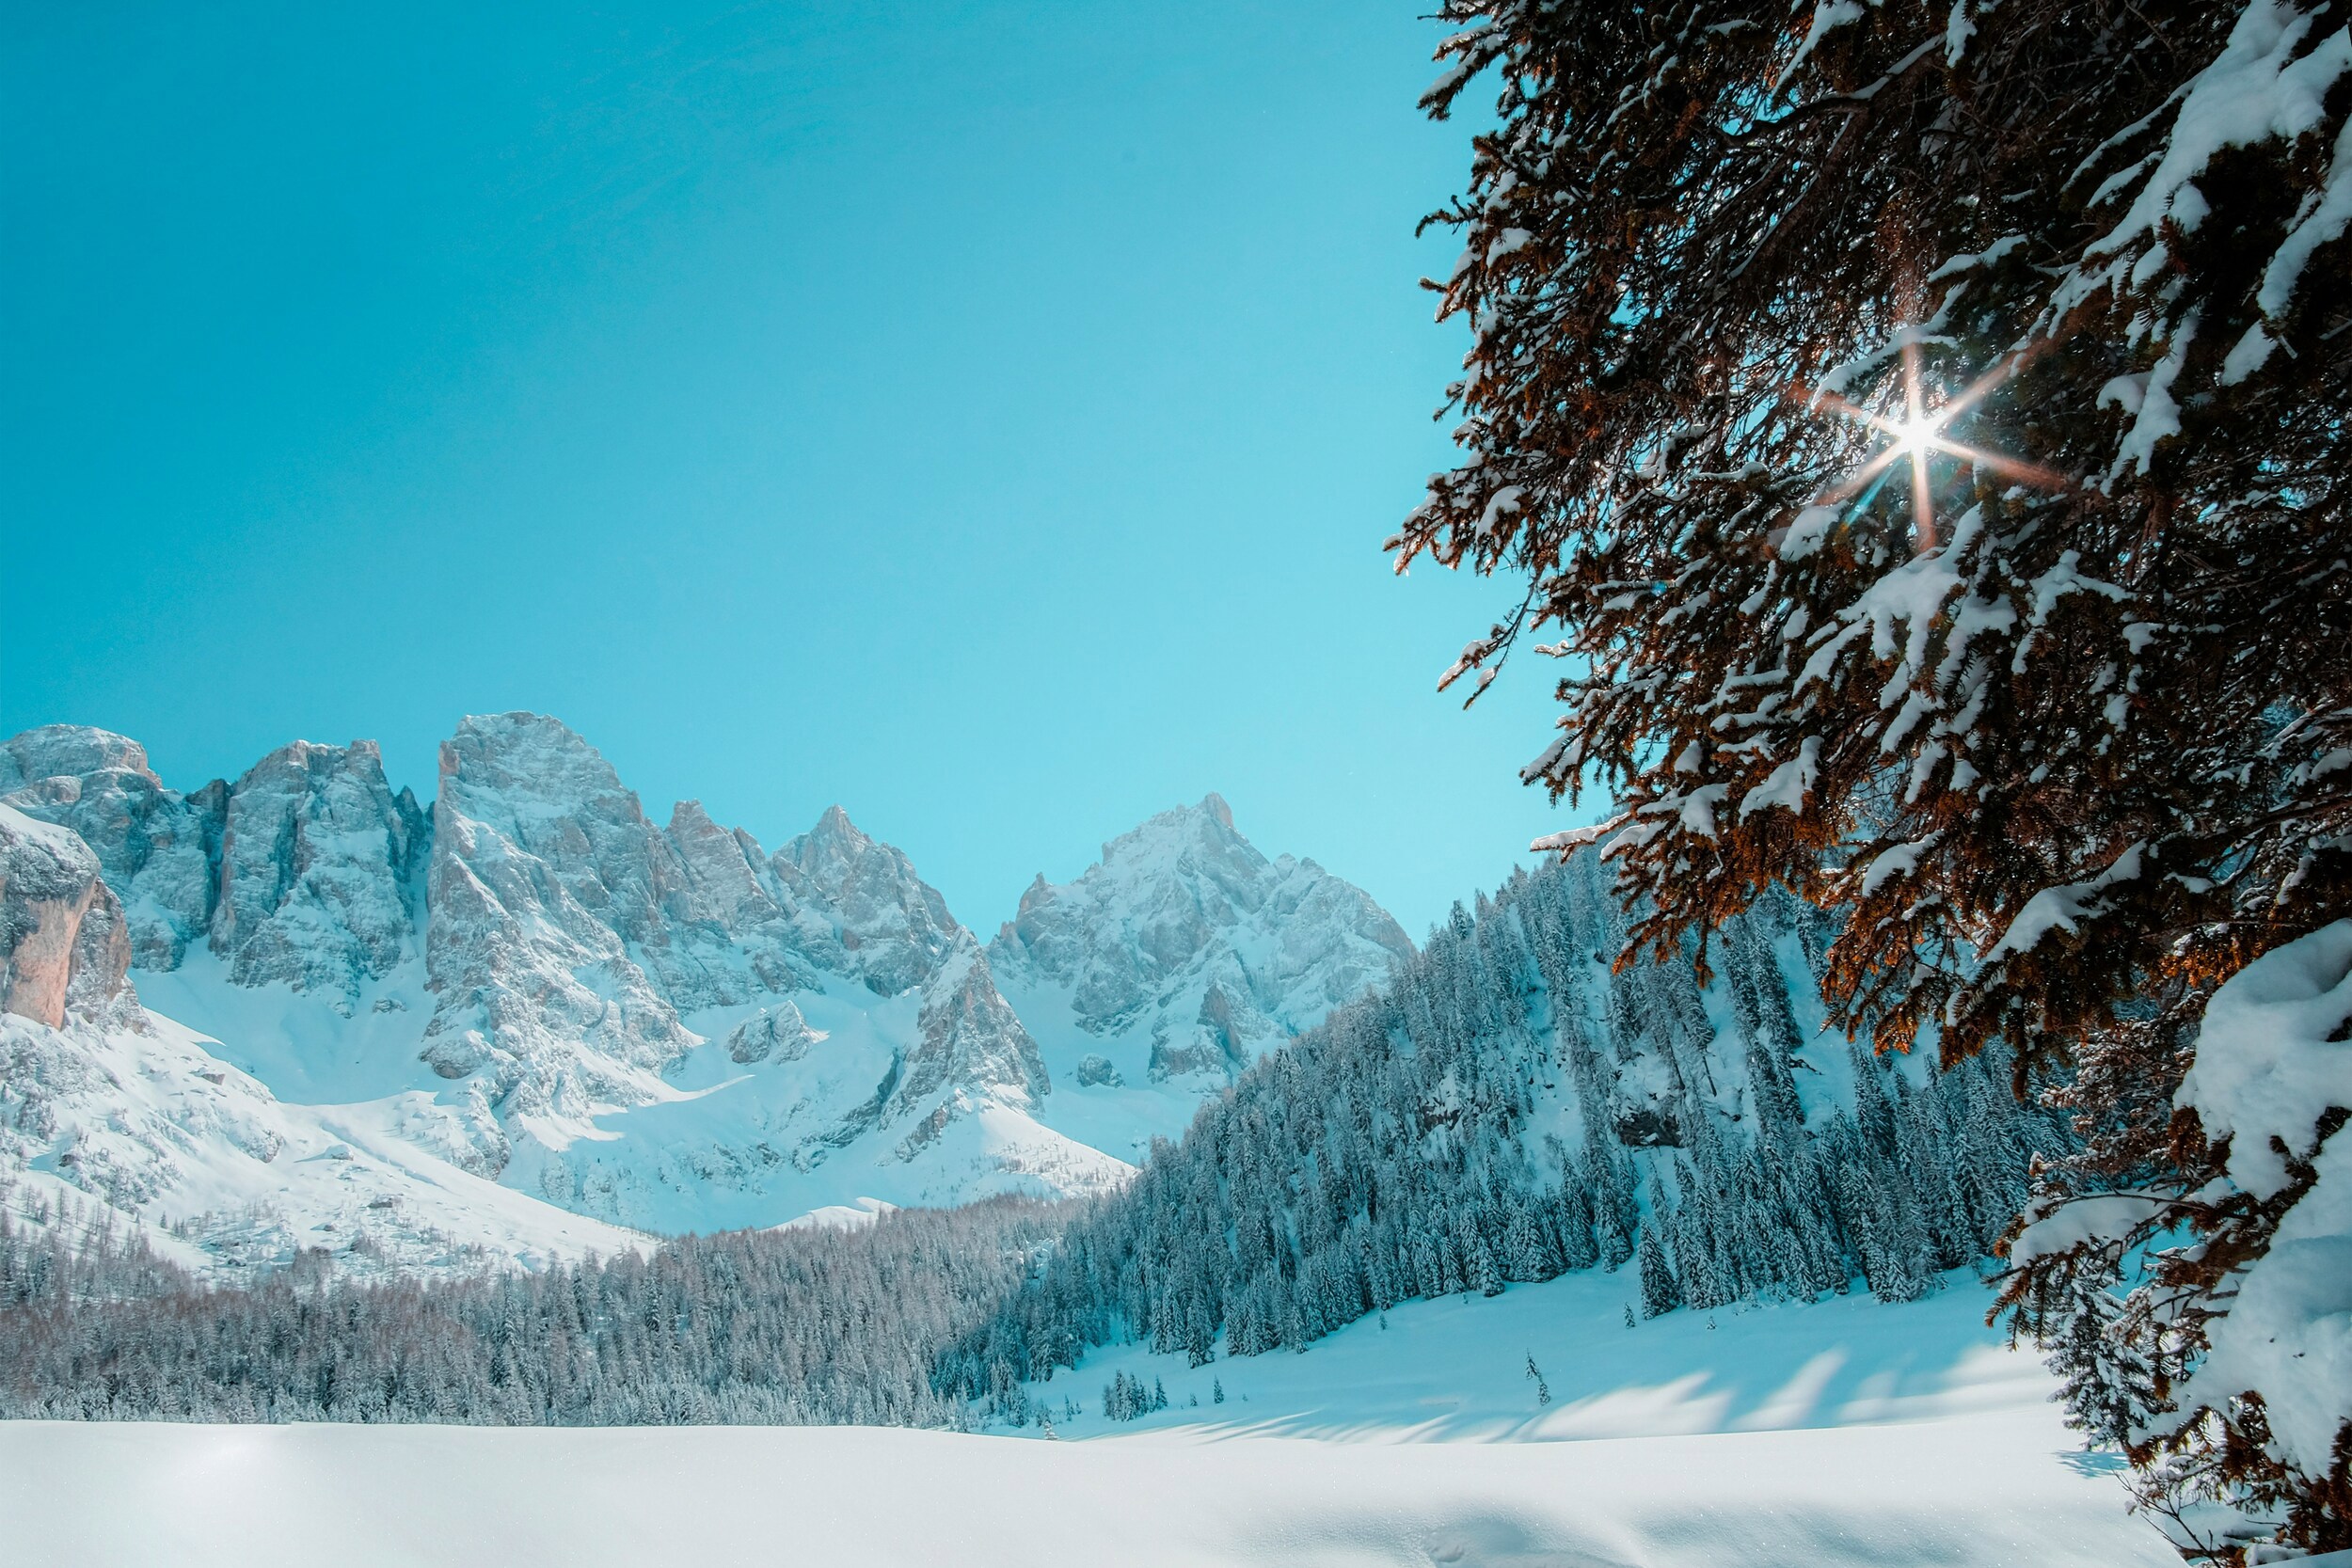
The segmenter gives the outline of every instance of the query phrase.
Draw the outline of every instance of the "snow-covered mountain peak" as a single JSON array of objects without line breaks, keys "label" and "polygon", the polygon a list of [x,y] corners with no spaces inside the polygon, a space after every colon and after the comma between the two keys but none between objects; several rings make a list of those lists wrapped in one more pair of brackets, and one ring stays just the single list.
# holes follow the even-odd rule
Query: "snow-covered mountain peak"
[{"label": "snow-covered mountain peak", "polygon": [[813,829],[787,843],[771,863],[780,881],[802,896],[824,905],[838,923],[838,939],[850,966],[878,996],[894,996],[924,983],[946,957],[961,928],[938,891],[923,881],[904,851],[866,835],[838,805],[828,807]]},{"label": "snow-covered mountain peak", "polygon": [[490,1116],[518,1121],[539,1140],[559,1147],[589,1129],[593,1116],[660,1098],[660,1073],[696,1044],[654,975],[702,1002],[703,955],[663,920],[665,900],[685,896],[688,881],[675,850],[599,752],[559,721],[531,713],[467,718],[441,749],[429,896],[427,972],[437,1003],[425,1033],[425,1058],[442,1077],[477,1085],[476,1119],[485,1166],[502,1168],[509,1146]]},{"label": "snow-covered mountain peak", "polygon": [[1213,792],[1197,804],[1173,808],[1157,814],[1102,847],[1101,861],[1104,865],[1117,864],[1130,874],[1146,875],[1189,857],[1203,867],[1226,867],[1246,879],[1266,861],[1234,828],[1232,811],[1222,797]]},{"label": "snow-covered mountain peak", "polygon": [[636,795],[623,787],[615,771],[596,749],[558,719],[525,711],[466,716],[439,751],[439,769],[444,794],[453,787],[468,795],[494,795],[512,804],[540,800],[567,810],[603,802],[605,815],[626,816],[636,809]]},{"label": "snow-covered mountain peak", "polygon": [[1190,1078],[1208,1087],[1381,980],[1391,962],[1414,950],[1401,929],[1367,895],[1309,861],[1269,860],[1237,831],[1226,800],[1214,793],[1196,804],[1163,812],[1104,846],[1102,859],[1072,883],[1055,886],[1039,878],[990,947],[999,976],[1019,992],[1025,1015],[1059,1009],[1088,1036],[1132,1043],[1133,1062],[1108,1061],[1120,1080]]},{"label": "snow-covered mountain peak", "polygon": [[764,853],[749,832],[724,828],[712,819],[698,800],[675,802],[665,832],[678,858],[690,889],[689,912],[692,918],[712,920],[734,931],[776,914],[776,897],[763,885]]},{"label": "snow-covered mountain peak", "polygon": [[[443,746],[432,806],[389,785],[375,744],[289,743],[236,778],[184,795],[165,787],[135,741],[103,731],[56,725],[0,744],[0,801],[18,809],[12,842],[46,844],[88,874],[8,933],[6,986],[42,1029],[39,1081],[0,1071],[0,1093],[39,1098],[58,1134],[0,1151],[18,1164],[57,1153],[135,1099],[133,1080],[197,1078],[135,1114],[110,1200],[146,1211],[167,1192],[266,1202],[278,1144],[327,1147],[311,1111],[382,1132],[384,1157],[467,1173],[470,1205],[540,1201],[663,1229],[773,1223],[822,1201],[953,1202],[1000,1191],[1097,1192],[1126,1178],[1121,1159],[1189,1120],[1201,1091],[1379,980],[1408,942],[1368,896],[1309,862],[1267,858],[1239,833],[1221,797],[1159,814],[1104,847],[1104,861],[1072,884],[1032,886],[1013,925],[984,947],[900,849],[867,833],[837,804],[774,852],[688,799],[657,823],[599,750],[553,717],[514,711],[466,718]],[[299,1190],[284,1237],[357,1215],[339,1179]],[[127,960],[167,1003],[149,1029],[122,974]],[[90,1065],[86,1093],[59,1099],[52,1079],[72,1061]]]},{"label": "snow-covered mountain peak", "polygon": [[[59,1181],[186,1237],[215,1261],[282,1259],[295,1247],[331,1245],[356,1268],[463,1266],[465,1257],[544,1258],[623,1236],[548,1205],[672,1229],[772,1224],[830,1201],[952,1203],[997,1192],[1091,1193],[1125,1180],[1127,1165],[1058,1127],[1054,1082],[1035,1038],[995,984],[987,954],[903,852],[864,832],[836,805],[775,854],[688,800],[657,824],[598,749],[555,718],[518,712],[469,717],[443,746],[432,806],[389,787],[374,743],[284,745],[236,779],[183,795],[164,785],[135,741],[100,730],[55,726],[0,743],[0,1180]],[[145,1012],[125,971],[136,968],[168,1006]]]},{"label": "snow-covered mountain peak", "polygon": [[161,784],[150,768],[144,747],[128,737],[90,726],[57,724],[29,729],[0,744],[0,794],[10,793],[38,782],[54,778],[80,780],[88,775],[121,773],[139,775],[159,789]]}]

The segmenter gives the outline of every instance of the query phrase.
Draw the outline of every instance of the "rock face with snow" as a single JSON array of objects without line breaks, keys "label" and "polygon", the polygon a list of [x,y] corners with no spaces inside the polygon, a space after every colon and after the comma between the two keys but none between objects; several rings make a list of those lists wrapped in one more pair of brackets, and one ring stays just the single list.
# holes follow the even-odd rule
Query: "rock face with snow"
[{"label": "rock face with snow", "polygon": [[[521,1120],[548,1140],[588,1130],[591,1116],[659,1097],[660,1072],[695,1045],[647,970],[665,970],[675,985],[698,975],[691,926],[680,932],[662,920],[664,903],[683,904],[688,888],[676,857],[600,754],[563,725],[529,714],[468,719],[442,748],[430,879],[426,968],[436,1005],[424,1036],[423,1057],[444,1080],[469,1080],[479,1114]],[[486,1164],[502,1167],[506,1150],[494,1139],[484,1147]]]},{"label": "rock face with snow", "polygon": [[[592,1117],[666,1098],[662,1077],[701,1042],[680,1015],[746,1004],[843,976],[883,997],[923,987],[962,943],[978,950],[901,852],[864,835],[837,806],[771,859],[748,833],[720,829],[695,801],[678,805],[666,831],[654,825],[602,755],[559,721],[532,714],[469,718],[443,749],[435,826],[426,966],[437,1003],[425,1033],[424,1057],[442,1077],[472,1085],[489,1163],[505,1159],[485,1117],[559,1148],[591,1130]],[[976,1073],[975,1090],[994,1086],[1001,1052],[974,1044],[1002,1019],[1020,1032],[980,963],[960,969],[946,1022],[926,1029],[894,1094],[925,1075]],[[771,1012],[768,1024],[729,1037],[737,1061],[806,1049],[808,1033]]]},{"label": "rock face with snow", "polygon": [[298,741],[269,754],[229,790],[218,845],[217,898],[210,923],[209,945],[227,959],[235,984],[255,986],[277,982],[339,998],[346,1010],[366,980],[383,978],[418,949],[421,878],[431,838],[427,822],[410,791],[389,789],[376,743],[362,740],[341,748]]},{"label": "rock face with snow", "polygon": [[126,934],[136,964],[169,969],[209,928],[216,889],[215,867],[227,803],[227,786],[215,783],[188,797],[164,788],[138,744],[103,729],[54,724],[24,732],[0,745],[0,801],[33,817],[71,829],[95,852],[109,887],[125,907]]},{"label": "rock face with snow", "polygon": [[827,809],[813,831],[789,841],[771,864],[781,885],[827,911],[839,955],[827,967],[858,976],[876,995],[894,996],[924,983],[946,959],[961,929],[936,890],[922,881],[902,851],[863,834],[838,805]]},{"label": "rock face with snow", "polygon": [[327,1249],[362,1273],[474,1268],[489,1259],[548,1259],[631,1243],[628,1234],[466,1179],[408,1146],[389,1155],[358,1148],[369,1117],[347,1129],[312,1108],[283,1105],[259,1082],[210,1053],[206,1037],[143,1009],[126,974],[133,953],[119,902],[101,876],[101,858],[72,831],[0,805],[0,1202],[23,1192],[103,1206],[116,1225],[144,1228],[165,1254],[220,1268],[287,1263],[298,1249]]},{"label": "rock face with snow", "polygon": [[102,879],[98,857],[74,834],[0,805],[0,1008],[56,1030],[72,1017],[91,1023],[132,1023],[137,1017],[136,1002],[125,979],[131,951],[119,902]]},{"label": "rock face with snow", "polygon": [[1267,859],[1236,832],[1227,803],[1213,794],[1195,806],[1165,812],[1103,847],[1102,860],[1073,883],[1056,887],[1038,878],[990,948],[999,973],[1025,993],[1053,991],[1078,1028],[1096,1037],[1147,1042],[1149,1077],[1220,1083],[1268,1049],[1317,1022],[1332,1006],[1379,985],[1392,963],[1414,951],[1403,930],[1368,895],[1307,860]]},{"label": "rock face with snow", "polygon": [[971,932],[959,928],[949,954],[927,982],[917,1020],[918,1037],[890,1101],[893,1110],[905,1110],[940,1092],[958,1090],[1015,1098],[1025,1105],[1041,1098],[1051,1089],[1050,1080],[1033,1038],[995,988],[985,956]]},{"label": "rock face with snow", "polygon": [[809,1026],[797,1006],[788,1000],[780,1000],[771,1006],[762,1006],[756,1013],[735,1027],[726,1037],[727,1054],[734,1063],[746,1064],[771,1061],[780,1064],[799,1060],[819,1037]]},{"label": "rock face with snow", "polygon": [[240,986],[278,983],[339,998],[346,1010],[365,980],[381,978],[420,945],[421,879],[431,828],[411,794],[389,791],[373,741],[334,748],[298,741],[265,757],[232,785],[216,781],[187,796],[164,787],[137,743],[103,730],[48,725],[0,743],[0,800],[34,818],[69,829],[95,852],[107,884],[121,900],[133,963],[143,969],[172,971],[199,942],[224,958]]}]

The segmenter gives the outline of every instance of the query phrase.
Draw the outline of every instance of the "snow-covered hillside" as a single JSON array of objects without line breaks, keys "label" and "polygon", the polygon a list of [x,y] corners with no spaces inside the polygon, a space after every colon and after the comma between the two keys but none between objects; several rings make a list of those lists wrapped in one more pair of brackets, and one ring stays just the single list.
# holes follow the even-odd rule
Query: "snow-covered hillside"
[{"label": "snow-covered hillside", "polygon": [[[1642,1320],[1632,1271],[1576,1273],[1484,1296],[1471,1293],[1403,1303],[1341,1328],[1299,1354],[1217,1358],[1197,1366],[1182,1351],[1155,1354],[1145,1342],[1104,1347],[1026,1390],[1059,1439],[1151,1433],[1454,1442],[1572,1441],[1908,1423],[2000,1412],[2045,1410],[2055,1386],[2048,1371],[1984,1322],[1991,1292],[1969,1269],[1939,1276],[1931,1292],[1911,1303],[1885,1304],[1860,1292],[1811,1302],[1753,1302]],[[1115,1421],[1104,1418],[1104,1386],[1121,1376],[1166,1394],[1167,1406]],[[1034,1421],[992,1430],[1038,1439],[1046,1429]]]},{"label": "snow-covered hillside", "polygon": [[429,1096],[410,1091],[363,1105],[290,1105],[207,1048],[214,1042],[141,1006],[125,971],[131,946],[96,857],[74,833],[0,806],[0,953],[5,953],[5,1009],[0,1009],[0,1199],[18,1215],[93,1202],[147,1231],[165,1254],[228,1272],[281,1262],[297,1247],[327,1249],[354,1273],[434,1272],[496,1259],[536,1263],[629,1247],[642,1238],[532,1200],[432,1156],[402,1122],[433,1116]]},{"label": "snow-covered hillside", "polygon": [[[444,747],[432,804],[389,786],[374,745],[282,747],[239,779],[183,794],[164,785],[135,741],[99,730],[52,725],[0,744],[0,798],[41,832],[67,830],[87,845],[139,987],[142,1027],[85,1022],[4,1069],[20,1099],[66,1103],[26,1062],[75,1063],[80,1127],[21,1134],[10,1160],[97,1192],[68,1141],[140,1115],[119,1084],[188,1069],[337,1131],[306,1141],[378,1148],[443,1182],[441,1228],[512,1257],[562,1256],[564,1235],[608,1247],[624,1234],[543,1208],[663,1233],[774,1224],[831,1205],[952,1203],[1008,1190],[1068,1196],[1118,1185],[1152,1134],[1176,1132],[1231,1069],[1375,983],[1409,943],[1370,898],[1307,862],[1267,861],[1235,832],[1221,801],[1167,814],[1105,848],[1105,863],[1068,889],[1032,889],[1019,919],[987,950],[898,848],[866,836],[838,806],[773,853],[685,800],[659,826],[595,748],[554,719],[513,713],[466,719]],[[299,1181],[219,1182],[197,1170],[243,1170],[230,1117],[188,1113],[171,1137],[151,1136],[135,1205],[147,1215],[244,1206],[246,1231],[291,1244],[353,1233],[349,1211]],[[1023,990],[1009,1000],[994,966],[1009,963]]]},{"label": "snow-covered hillside", "polygon": [[1925,1055],[1874,1060],[1821,1023],[1815,975],[1825,934],[1813,912],[1775,896],[1724,926],[1705,982],[1693,956],[1614,969],[1625,928],[1591,852],[1513,879],[1452,917],[1378,993],[1339,1007],[1322,1026],[1247,1070],[1116,1198],[1087,1212],[986,1328],[950,1354],[948,1377],[993,1414],[1026,1418],[1018,1386],[1096,1347],[1141,1340],[1199,1361],[1292,1351],[1399,1304],[1597,1270],[1641,1318],[1762,1299],[1806,1300],[1864,1289],[1883,1302],[1914,1300],[1935,1275],[1989,1255],[2022,1201],[2030,1156],[2067,1146],[2063,1124],[2011,1097],[2002,1066],[1979,1058],[1938,1073]]}]

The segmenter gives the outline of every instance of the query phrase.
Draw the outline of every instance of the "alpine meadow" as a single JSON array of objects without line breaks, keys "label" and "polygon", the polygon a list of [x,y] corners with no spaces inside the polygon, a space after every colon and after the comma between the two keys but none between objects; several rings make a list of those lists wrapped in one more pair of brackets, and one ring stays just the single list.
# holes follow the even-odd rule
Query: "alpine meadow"
[{"label": "alpine meadow", "polygon": [[24,243],[0,267],[25,377],[11,436],[0,738],[0,1512],[24,1561],[1600,1564],[1629,1568],[2352,1563],[2352,21],[2329,0],[1442,0],[1434,18],[1311,1],[1172,19],[1071,0],[938,13],[633,0],[608,13],[52,16],[3,51]]}]

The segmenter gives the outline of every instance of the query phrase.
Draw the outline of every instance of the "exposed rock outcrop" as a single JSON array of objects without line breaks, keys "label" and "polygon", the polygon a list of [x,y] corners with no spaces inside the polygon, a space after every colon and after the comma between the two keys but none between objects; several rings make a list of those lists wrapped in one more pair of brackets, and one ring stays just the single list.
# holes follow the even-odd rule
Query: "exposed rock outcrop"
[{"label": "exposed rock outcrop", "polygon": [[918,1043],[907,1057],[884,1115],[887,1120],[944,1092],[1003,1098],[1025,1105],[1050,1092],[1051,1083],[1033,1038],[995,988],[987,960],[973,934],[959,927],[947,956],[926,983],[918,1021]]},{"label": "exposed rock outcrop", "polygon": [[175,968],[191,942],[200,940],[209,928],[216,890],[215,869],[227,803],[227,787],[216,782],[187,797],[163,787],[138,743],[110,732],[84,726],[52,725],[26,731],[0,744],[0,801],[29,816],[70,829],[95,853],[108,885],[128,909],[124,921],[134,962],[144,969]]},{"label": "exposed rock outcrop", "polygon": [[800,1059],[821,1037],[810,1028],[797,1006],[788,1000],[783,1000],[764,1008],[731,1030],[725,1040],[730,1059],[739,1064],[771,1062],[780,1065]]},{"label": "exposed rock outcrop", "polygon": [[376,743],[363,740],[340,748],[297,741],[264,757],[230,789],[218,852],[218,896],[210,925],[210,946],[229,960],[231,979],[242,986],[283,982],[294,989],[339,995],[346,1014],[366,980],[382,978],[420,948],[421,905],[420,878],[429,851],[430,829],[411,792],[389,789]]},{"label": "exposed rock outcrop", "polygon": [[1044,1094],[1048,1082],[1033,1043],[994,989],[977,945],[901,852],[861,832],[837,807],[771,859],[748,833],[720,828],[695,801],[678,804],[666,830],[655,827],[607,761],[569,728],[539,715],[469,717],[444,747],[433,839],[426,969],[437,1002],[422,1051],[437,1073],[476,1085],[486,1114],[557,1148],[588,1130],[589,1118],[666,1097],[662,1080],[698,1043],[680,1015],[776,997],[724,1040],[734,1061],[796,1061],[820,1038],[784,994],[837,974],[883,998],[922,987],[924,998],[904,1076],[878,1093],[874,1112],[946,1092]]},{"label": "exposed rock outcrop", "polygon": [[0,805],[0,1008],[57,1030],[72,1020],[102,1025],[127,1026],[138,1021],[136,998],[125,978],[131,949],[119,903],[102,879],[99,858],[73,832]]},{"label": "exposed rock outcrop", "polygon": [[834,923],[842,958],[831,967],[858,977],[878,995],[894,996],[924,983],[946,959],[961,929],[939,893],[920,879],[904,852],[866,836],[837,804],[827,809],[814,829],[785,845],[771,863],[780,881],[798,895],[825,909]]},{"label": "exposed rock outcrop", "polygon": [[424,1039],[424,1058],[446,1079],[478,1078],[489,1105],[559,1141],[583,1127],[588,1117],[658,1097],[660,1073],[695,1044],[630,948],[675,957],[672,932],[660,920],[662,899],[686,892],[676,857],[600,754],[557,721],[528,714],[468,718],[442,749],[429,887],[427,980],[437,1000]]}]

